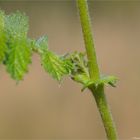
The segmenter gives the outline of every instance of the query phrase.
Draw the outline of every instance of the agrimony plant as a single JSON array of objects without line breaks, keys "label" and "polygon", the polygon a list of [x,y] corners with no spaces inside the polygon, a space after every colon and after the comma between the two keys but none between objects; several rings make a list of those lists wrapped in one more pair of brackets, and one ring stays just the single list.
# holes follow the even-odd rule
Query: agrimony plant
[{"label": "agrimony plant", "polygon": [[27,37],[28,29],[28,18],[25,14],[18,11],[14,13],[7,15],[2,11],[0,9],[0,60],[6,67],[7,71],[11,76],[14,80],[18,81],[23,80],[24,75],[28,72],[28,67],[31,62],[31,59],[33,52],[38,53],[40,56],[41,64],[45,71],[49,73],[53,78],[59,81],[66,75],[68,75],[75,81],[83,85],[82,92],[86,87],[90,90],[95,98],[96,103],[102,119],[108,140],[116,140],[117,136],[114,124],[108,106],[104,92],[104,85],[110,85],[114,87],[117,80],[117,78],[113,76],[103,76],[100,74],[98,64],[96,58],[96,54],[91,30],[90,19],[88,12],[87,0],[77,0],[77,2],[80,18],[83,34],[84,39],[85,43],[86,53],[76,52],[70,54],[58,55],[50,50],[49,49],[47,44],[48,40],[47,36],[43,36],[38,39],[31,39]]}]

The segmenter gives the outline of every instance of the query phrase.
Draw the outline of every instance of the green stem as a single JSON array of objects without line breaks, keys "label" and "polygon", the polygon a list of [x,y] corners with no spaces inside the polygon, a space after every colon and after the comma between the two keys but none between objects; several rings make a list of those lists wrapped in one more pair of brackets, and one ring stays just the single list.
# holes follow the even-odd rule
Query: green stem
[{"label": "green stem", "polygon": [[89,71],[89,72],[91,79],[96,81],[97,80],[100,78],[100,75],[98,66],[96,58],[96,51],[95,51],[93,39],[92,34],[90,20],[88,13],[88,9],[86,0],[77,0],[78,4],[78,6],[80,17],[81,23],[84,39],[86,51],[88,59]]},{"label": "green stem", "polygon": [[[95,81],[100,79],[100,74],[98,65],[96,57],[96,53],[95,51],[93,39],[90,20],[88,9],[87,0],[77,0],[78,7],[80,18],[82,29],[85,45],[88,60],[88,64],[89,70],[90,78]],[[108,140],[117,140],[117,134],[112,117],[111,113],[108,106],[104,92],[104,85],[100,84],[102,85],[98,85],[98,87],[89,87],[92,93],[95,98],[96,103],[102,119]]]},{"label": "green stem", "polygon": [[98,88],[93,88],[95,87],[90,88],[90,89],[92,93],[95,98],[97,106],[101,116],[103,123],[106,133],[108,140],[117,140],[117,135],[116,128],[115,128],[111,113],[107,102],[106,97],[104,93],[104,85],[99,85]]}]

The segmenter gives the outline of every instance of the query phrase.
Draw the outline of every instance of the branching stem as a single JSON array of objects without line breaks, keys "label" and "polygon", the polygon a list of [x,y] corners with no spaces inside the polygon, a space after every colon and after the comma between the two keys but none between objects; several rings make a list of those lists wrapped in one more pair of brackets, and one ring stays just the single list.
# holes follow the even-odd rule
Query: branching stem
[{"label": "branching stem", "polygon": [[[95,81],[100,79],[100,74],[98,65],[96,57],[96,53],[95,51],[93,39],[90,20],[88,9],[87,0],[77,0],[78,7],[80,18],[82,29],[85,45],[88,61],[88,65],[90,77],[92,80],[96,80]],[[108,106],[104,92],[104,85],[103,84],[99,85],[97,86],[99,87],[95,87],[93,86],[88,88],[90,89],[92,93],[95,98],[96,103],[102,119],[106,133],[108,140],[117,140],[117,134],[112,117],[111,113]]]}]

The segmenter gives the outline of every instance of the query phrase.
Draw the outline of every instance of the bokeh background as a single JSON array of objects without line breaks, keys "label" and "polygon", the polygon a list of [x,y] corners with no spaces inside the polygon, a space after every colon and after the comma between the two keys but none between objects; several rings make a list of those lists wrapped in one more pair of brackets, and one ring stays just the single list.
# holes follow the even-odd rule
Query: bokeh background
[{"label": "bokeh background", "polygon": [[[71,79],[67,78],[60,84],[54,80],[41,68],[39,55],[33,54],[33,61],[23,81],[21,81],[17,86],[15,81],[11,79],[4,66],[0,66],[0,140],[7,139],[34,139],[79,140],[105,140],[105,135],[104,131],[94,99],[90,92],[87,90],[82,93],[80,92],[81,86],[74,83]],[[89,7],[94,34],[94,38],[101,72],[105,74],[113,74],[119,77],[119,81],[116,89],[106,87],[106,93],[118,131],[120,140],[131,140],[140,138],[140,57],[140,1],[127,0],[125,1],[105,1],[93,1],[89,1]],[[84,47],[81,29],[79,19],[76,8],[76,4],[74,0],[47,0],[41,1],[37,0],[27,1],[26,0],[8,1],[0,0],[0,9],[4,10],[8,14],[17,10],[25,12],[29,17],[29,26],[30,24],[29,35],[32,38],[37,38],[40,36],[47,34],[48,38],[49,48],[59,54],[64,54],[65,52],[84,51]]]}]

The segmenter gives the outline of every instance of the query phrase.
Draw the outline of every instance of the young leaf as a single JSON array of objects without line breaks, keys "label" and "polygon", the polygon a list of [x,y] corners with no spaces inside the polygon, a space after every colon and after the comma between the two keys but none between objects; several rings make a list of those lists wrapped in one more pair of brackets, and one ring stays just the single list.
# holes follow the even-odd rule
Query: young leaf
[{"label": "young leaf", "polygon": [[66,59],[63,57],[61,57],[52,52],[48,50],[48,40],[47,36],[43,36],[41,37],[36,41],[35,41],[33,50],[39,53],[41,57],[41,61],[42,65],[47,72],[55,79],[59,81],[61,80],[63,76],[71,73],[72,65],[70,60]]},{"label": "young leaf", "polygon": [[5,29],[5,22],[4,21],[5,15],[1,10],[0,13],[0,63],[4,60],[6,49],[6,41],[4,27]]},{"label": "young leaf", "polygon": [[53,78],[57,80],[61,80],[64,75],[70,74],[71,68],[72,70],[72,66],[70,62],[71,61],[65,60],[63,60],[63,59],[52,52],[48,51],[45,52],[41,54],[41,58],[42,64],[44,68]]},{"label": "young leaf", "polygon": [[6,23],[6,27],[7,41],[8,50],[6,56],[7,56],[5,62],[8,72],[11,74],[12,78],[18,81],[23,79],[24,74],[28,71],[28,65],[31,61],[31,52],[30,45],[28,41],[26,35],[27,37],[28,25],[28,21],[27,17],[23,14],[19,13],[21,12],[17,12],[13,14],[7,16],[5,21]]},{"label": "young leaf", "polygon": [[74,66],[74,69],[72,71],[71,76],[73,80],[77,82],[82,84],[83,86],[82,91],[86,88],[93,87],[91,86],[98,87],[98,85],[102,84],[105,85],[110,85],[114,87],[115,87],[116,81],[117,83],[117,78],[113,76],[102,76],[99,80],[95,81],[91,79],[90,79],[87,66],[89,65],[87,65],[88,63],[86,59],[85,60],[85,55],[82,53],[74,52],[74,53],[68,56],[68,57],[72,62]]}]

